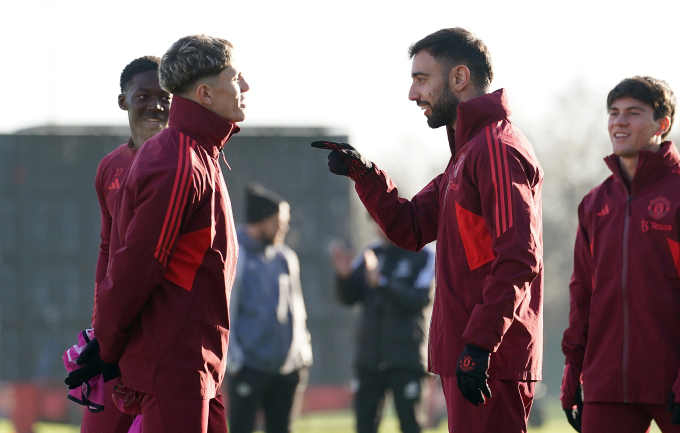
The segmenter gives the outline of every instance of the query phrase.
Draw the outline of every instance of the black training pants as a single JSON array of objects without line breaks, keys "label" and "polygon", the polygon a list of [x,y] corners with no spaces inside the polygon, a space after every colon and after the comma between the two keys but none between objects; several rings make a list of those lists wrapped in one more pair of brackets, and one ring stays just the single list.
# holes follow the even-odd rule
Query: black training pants
[{"label": "black training pants", "polygon": [[291,415],[296,401],[296,395],[301,398],[307,383],[307,369],[302,369],[286,375],[264,373],[243,367],[238,373],[229,377],[229,433],[250,433],[254,431],[257,409],[261,407],[264,413],[267,433],[289,433],[292,419]]},{"label": "black training pants", "polygon": [[422,392],[424,381],[424,373],[405,370],[390,370],[378,372],[360,369],[357,373],[359,382],[354,401],[358,433],[376,433],[381,420],[386,391],[391,388],[396,409],[400,422],[402,433],[418,433],[422,430],[418,419],[422,397]]}]

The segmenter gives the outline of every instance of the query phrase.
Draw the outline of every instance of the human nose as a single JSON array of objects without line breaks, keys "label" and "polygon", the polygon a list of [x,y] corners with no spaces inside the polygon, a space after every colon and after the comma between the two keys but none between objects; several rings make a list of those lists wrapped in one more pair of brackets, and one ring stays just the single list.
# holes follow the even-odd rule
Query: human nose
[{"label": "human nose", "polygon": [[245,79],[246,78],[241,77],[240,84],[240,90],[242,93],[246,92],[250,89],[249,85]]},{"label": "human nose", "polygon": [[415,101],[419,99],[419,94],[416,90],[415,88],[415,84],[416,83],[412,84],[409,90],[408,97],[409,100],[414,101]]},{"label": "human nose", "polygon": [[616,125],[624,125],[628,124],[628,119],[625,115],[624,113],[620,113],[616,115],[615,115],[613,120],[613,124]]},{"label": "human nose", "polygon": [[153,97],[155,98],[150,98],[150,100],[147,106],[147,110],[154,111],[163,111],[164,109],[161,99],[157,97]]}]

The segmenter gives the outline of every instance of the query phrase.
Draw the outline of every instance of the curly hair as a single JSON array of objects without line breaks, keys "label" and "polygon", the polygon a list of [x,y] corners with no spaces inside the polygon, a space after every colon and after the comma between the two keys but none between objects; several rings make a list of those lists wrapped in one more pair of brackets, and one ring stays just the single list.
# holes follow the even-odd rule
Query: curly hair
[{"label": "curly hair", "polygon": [[662,80],[647,76],[635,76],[623,80],[610,91],[607,97],[607,111],[615,101],[623,97],[629,97],[649,105],[654,109],[654,120],[658,120],[666,116],[670,117],[671,123],[669,129],[660,137],[664,140],[669,133],[674,121],[676,98],[668,84]]},{"label": "curly hair", "polygon": [[122,72],[120,78],[121,93],[124,93],[126,89],[130,86],[134,77],[139,74],[152,70],[158,70],[161,60],[159,57],[153,56],[144,56],[134,60],[127,65]]},{"label": "curly hair", "polygon": [[159,80],[162,88],[172,94],[181,94],[185,92],[198,80],[202,78],[217,76],[225,69],[230,66],[233,59],[233,45],[226,40],[205,35],[190,35],[182,38],[175,42],[163,56],[159,70]]}]

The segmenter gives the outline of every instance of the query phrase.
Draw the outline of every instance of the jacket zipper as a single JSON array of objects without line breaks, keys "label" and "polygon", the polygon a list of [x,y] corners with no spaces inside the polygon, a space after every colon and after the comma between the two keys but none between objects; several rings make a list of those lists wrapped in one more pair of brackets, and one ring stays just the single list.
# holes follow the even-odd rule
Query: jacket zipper
[{"label": "jacket zipper", "polygon": [[628,369],[629,335],[629,312],[627,294],[627,278],[628,244],[628,239],[629,223],[631,215],[632,195],[628,194],[627,204],[624,222],[623,239],[622,279],[621,284],[623,312],[623,339],[622,362],[622,370],[623,380],[622,384],[623,390],[623,402],[628,404],[628,389],[627,385]]},{"label": "jacket zipper", "polygon": [[[429,357],[428,362],[430,372],[434,374],[434,358],[432,352],[432,346],[431,342],[433,323],[433,317],[431,317],[430,321],[428,337],[428,352]],[[444,221],[442,217],[445,210],[446,203],[448,195],[449,187],[449,175],[450,171],[448,166],[446,171],[445,169],[445,177],[446,181],[444,198],[443,203],[441,203],[440,217],[440,221]],[[438,260],[438,254],[436,254],[435,259],[435,288],[433,296],[433,301],[432,306],[436,305],[437,293],[439,289],[438,284],[439,279],[438,276],[439,271]],[[455,161],[453,165],[455,166]]]}]

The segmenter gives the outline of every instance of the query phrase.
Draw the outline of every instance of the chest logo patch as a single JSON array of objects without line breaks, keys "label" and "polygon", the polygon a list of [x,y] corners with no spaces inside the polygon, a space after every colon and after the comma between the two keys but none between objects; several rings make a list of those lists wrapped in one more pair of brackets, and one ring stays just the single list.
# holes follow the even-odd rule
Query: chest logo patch
[{"label": "chest logo patch", "polygon": [[650,201],[647,209],[650,216],[655,219],[659,219],[665,216],[670,210],[671,204],[669,200],[662,196],[660,196]]}]

